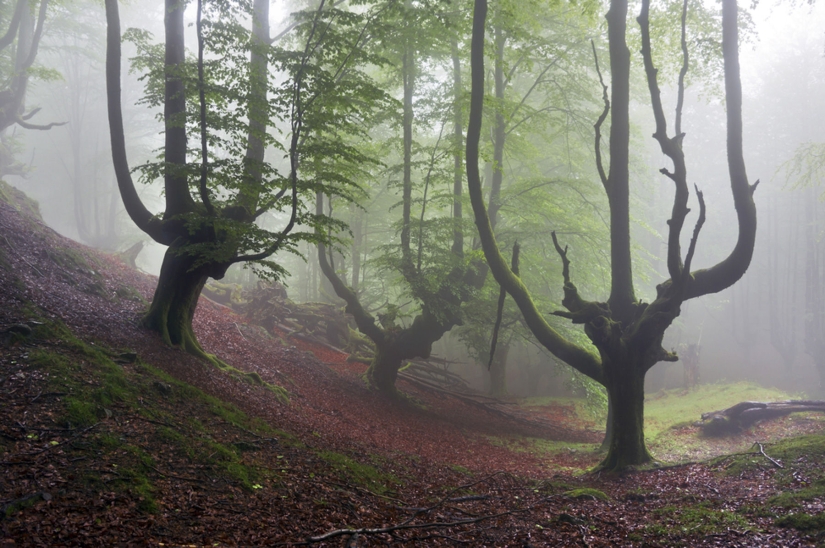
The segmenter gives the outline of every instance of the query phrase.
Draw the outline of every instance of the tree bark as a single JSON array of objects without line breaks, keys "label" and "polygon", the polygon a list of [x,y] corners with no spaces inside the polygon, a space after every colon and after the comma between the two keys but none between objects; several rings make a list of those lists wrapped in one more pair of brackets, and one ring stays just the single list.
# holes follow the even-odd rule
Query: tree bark
[{"label": "tree bark", "polygon": [[179,241],[169,247],[164,257],[157,285],[150,308],[142,320],[142,326],[158,333],[167,344],[180,348],[190,353],[207,359],[216,364],[221,364],[215,357],[205,352],[198,342],[193,330],[192,323],[202,288],[209,277],[220,279],[229,265],[204,265],[193,268],[196,259],[180,251],[190,242]]},{"label": "tree bark", "polygon": [[624,357],[622,361],[610,363],[607,368],[607,388],[610,406],[607,428],[610,434],[605,439],[607,454],[597,469],[618,470],[651,462],[653,458],[647,450],[644,435],[644,386],[645,368],[638,357],[630,355]]}]

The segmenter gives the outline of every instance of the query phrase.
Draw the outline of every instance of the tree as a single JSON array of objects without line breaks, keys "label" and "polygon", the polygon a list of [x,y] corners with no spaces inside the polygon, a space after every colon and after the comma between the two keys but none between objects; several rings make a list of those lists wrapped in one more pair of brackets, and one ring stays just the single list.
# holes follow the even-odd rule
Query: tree
[{"label": "tree", "polygon": [[[676,191],[669,226],[667,265],[670,278],[657,286],[657,297],[649,304],[636,299],[631,264],[629,194],[629,105],[630,55],[626,41],[627,0],[611,0],[607,18],[611,81],[610,99],[605,86],[605,111],[594,126],[597,168],[608,199],[610,215],[611,283],[609,300],[603,303],[584,300],[571,280],[568,249],[560,245],[554,232],[551,237],[563,264],[564,306],[567,310],[553,313],[581,325],[596,351],[569,341],[553,329],[536,307],[526,287],[509,268],[496,243],[481,192],[478,149],[482,118],[484,79],[484,59],[483,50],[487,1],[475,0],[471,57],[472,92],[466,154],[469,193],[484,253],[494,277],[515,300],[535,336],[553,354],[577,370],[605,386],[609,401],[607,453],[599,468],[607,470],[618,470],[653,460],[645,445],[643,425],[645,373],[659,361],[675,361],[678,356],[661,348],[664,333],[678,315],[683,301],[726,289],[742,277],[751,262],[756,232],[756,212],[752,194],[756,186],[748,183],[742,151],[741,88],[739,76],[737,10],[736,0],[722,0],[723,52],[727,109],[727,143],[730,183],[737,214],[739,237],[730,255],[711,268],[691,271],[691,264],[705,215],[704,200],[697,188],[700,213],[683,262],[680,239],[688,208],[689,191],[682,142],[681,116],[685,74],[688,64],[685,31],[686,1],[682,7],[683,66],[679,83],[674,136],[669,138],[650,47],[649,0],[643,0],[639,21],[642,35],[642,53],[656,126],[655,139],[675,166],[661,171],[675,183]],[[610,113],[609,170],[604,170],[600,150],[601,125]]]},{"label": "tree", "polygon": [[[40,0],[36,19],[32,11],[32,3],[27,0],[17,0],[11,13],[5,13],[5,6],[0,6],[0,16],[10,16],[7,30],[0,38],[0,69],[2,76],[0,83],[0,135],[4,136],[6,130],[15,125],[28,129],[45,130],[60,124],[52,123],[44,125],[33,124],[29,121],[40,109],[25,110],[25,98],[38,50],[49,5],[49,0]],[[0,148],[0,172],[19,172],[12,165],[12,156],[9,145],[5,141]]]},{"label": "tree", "polygon": [[[402,102],[401,107],[401,217],[399,225],[399,242],[382,261],[400,275],[408,293],[418,308],[410,326],[399,325],[400,307],[390,302],[377,320],[363,305],[356,292],[341,279],[328,256],[328,248],[322,241],[318,246],[319,265],[337,295],[346,302],[346,311],[352,315],[359,330],[373,341],[377,350],[365,376],[372,387],[389,394],[396,395],[395,380],[405,359],[430,357],[433,343],[462,321],[461,306],[483,282],[486,271],[479,272],[480,263],[465,259],[463,220],[461,210],[461,170],[454,170],[453,193],[449,198],[453,217],[445,222],[442,217],[426,217],[427,208],[433,209],[431,192],[436,174],[448,171],[439,167],[438,162],[445,159],[443,135],[447,117],[452,118],[454,143],[448,153],[459,154],[463,131],[460,100],[453,101],[442,117],[441,133],[420,161],[414,160],[414,97],[422,75],[422,51],[425,47],[435,49],[437,44],[425,43],[424,36],[438,43],[451,27],[444,24],[448,17],[431,5],[407,3],[387,10],[396,25],[392,35],[381,36],[390,50],[394,48],[400,70]],[[461,94],[461,65],[453,54],[452,89],[446,94],[457,99]],[[414,197],[414,170],[418,166],[423,174],[420,200]],[[325,198],[319,191],[316,203],[316,214],[323,213]],[[420,214],[412,210],[419,202],[421,206]],[[452,163],[460,167],[460,159]]]},{"label": "tree", "polygon": [[[296,252],[301,241],[317,241],[319,229],[333,223],[323,215],[316,216],[305,197],[319,188],[332,195],[346,196],[350,189],[337,178],[303,178],[300,170],[323,162],[318,158],[357,155],[351,148],[335,146],[340,135],[358,133],[363,97],[381,97],[353,64],[364,60],[360,50],[362,16],[339,14],[343,33],[324,18],[324,0],[316,11],[301,12],[292,30],[302,41],[296,51],[274,46],[269,29],[269,0],[238,3],[198,0],[196,27],[198,39],[197,60],[187,59],[184,41],[184,0],[165,0],[165,40],[161,50],[150,42],[146,33],[130,32],[138,47],[138,67],[147,69],[147,104],[163,108],[165,139],[161,161],[142,165],[144,180],[164,179],[165,210],[156,216],[140,200],[127,161],[120,101],[120,26],[117,0],[107,0],[107,90],[113,159],[118,185],[126,210],[135,224],[157,242],[168,246],[151,306],[143,319],[144,326],[159,333],[165,342],[218,363],[218,359],[203,352],[192,329],[192,320],[200,293],[207,278],[221,279],[232,264],[247,263],[274,278],[284,270],[268,258],[279,249]],[[268,148],[284,150],[287,172],[284,176],[264,158]],[[279,215],[280,229],[267,230],[259,226],[263,214]],[[284,144],[271,134],[286,124]],[[237,21],[251,19],[251,32]],[[273,78],[271,70],[277,69],[284,78]],[[322,134],[325,126],[336,129]]]}]

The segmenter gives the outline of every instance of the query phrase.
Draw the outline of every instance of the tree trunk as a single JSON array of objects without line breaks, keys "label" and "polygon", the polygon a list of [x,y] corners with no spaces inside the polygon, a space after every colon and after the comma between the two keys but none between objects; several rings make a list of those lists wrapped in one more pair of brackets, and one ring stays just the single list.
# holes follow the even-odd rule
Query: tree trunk
[{"label": "tree trunk", "polygon": [[505,343],[497,346],[494,358],[489,369],[490,379],[490,392],[491,396],[498,398],[506,397],[508,394],[506,378],[506,370],[509,347],[509,343]]},{"label": "tree trunk", "polygon": [[366,378],[370,386],[373,387],[386,394],[393,395],[398,394],[395,385],[398,372],[402,364],[402,360],[394,350],[394,346],[391,342],[389,345],[376,345],[376,351],[372,362],[366,372]]},{"label": "tree trunk", "polygon": [[610,379],[606,386],[609,394],[610,408],[608,430],[611,434],[605,438],[609,443],[607,455],[597,468],[600,470],[620,470],[630,466],[642,465],[651,462],[653,459],[646,447],[644,436],[644,370],[640,363],[634,363],[634,358],[628,358],[626,364],[617,364],[607,369]]},{"label": "tree trunk", "polygon": [[171,245],[165,254],[158,282],[150,308],[142,320],[143,326],[160,334],[164,342],[219,365],[219,360],[212,355],[206,353],[199,344],[193,330],[192,322],[202,288],[209,277],[222,278],[226,268],[218,265],[204,265],[193,269],[194,259],[190,256],[180,253],[181,245]]}]

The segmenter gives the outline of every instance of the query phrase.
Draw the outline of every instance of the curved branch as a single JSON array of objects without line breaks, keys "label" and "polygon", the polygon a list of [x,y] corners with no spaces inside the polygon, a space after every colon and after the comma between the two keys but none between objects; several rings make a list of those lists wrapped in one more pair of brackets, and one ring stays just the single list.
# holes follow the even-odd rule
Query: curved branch
[{"label": "curved branch", "polygon": [[711,268],[691,273],[693,280],[687,290],[686,299],[720,291],[732,285],[739,280],[749,267],[753,253],[757,223],[756,209],[753,199],[753,193],[759,181],[750,186],[748,182],[743,153],[742,134],[742,99],[738,47],[737,4],[736,0],[723,0],[723,48],[727,113],[727,149],[731,189],[737,214],[739,233],[737,243],[729,256]]},{"label": "curved branch", "polygon": [[475,0],[471,49],[471,91],[470,114],[465,152],[469,192],[476,222],[486,259],[497,282],[507,290],[519,307],[529,328],[540,342],[557,357],[598,382],[604,382],[604,373],[600,359],[592,353],[566,340],[550,326],[535,305],[527,289],[509,267],[498,248],[483,199],[479,166],[479,146],[481,131],[484,94],[484,42],[487,0]]},{"label": "curved branch", "polygon": [[25,117],[18,117],[15,122],[16,124],[25,129],[34,130],[48,130],[54,127],[62,126],[67,124],[69,122],[54,122],[47,124],[42,125],[38,124],[33,124],[25,121]]},{"label": "curved branch", "polygon": [[[359,330],[371,339],[377,344],[383,343],[386,334],[376,323],[375,318],[363,308],[355,292],[340,279],[327,259],[326,246],[320,239],[317,245],[319,264],[322,272],[328,279],[336,294],[346,302],[346,312],[352,314]],[[316,215],[323,215],[323,194],[319,191],[316,195]]]},{"label": "curved branch", "polygon": [[173,238],[170,234],[164,234],[162,221],[156,217],[145,207],[136,190],[131,174],[126,153],[121,102],[121,84],[120,79],[121,65],[121,35],[117,0],[105,0],[107,23],[107,42],[106,65],[107,98],[112,156],[118,187],[126,210],[133,222],[155,241],[164,245],[171,245]]}]

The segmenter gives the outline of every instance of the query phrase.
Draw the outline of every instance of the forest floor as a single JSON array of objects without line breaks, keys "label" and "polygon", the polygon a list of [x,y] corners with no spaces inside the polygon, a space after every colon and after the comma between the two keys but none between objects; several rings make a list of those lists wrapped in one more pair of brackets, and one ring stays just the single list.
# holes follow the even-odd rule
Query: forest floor
[{"label": "forest floor", "polygon": [[[28,202],[0,186],[0,542],[0,546],[301,546],[814,546],[825,541],[825,439],[820,418],[800,415],[763,424],[730,440],[700,439],[695,425],[658,426],[650,445],[663,460],[696,459],[733,451],[733,455],[611,476],[580,473],[598,462],[599,430],[579,416],[571,403],[548,401],[521,410],[555,422],[555,428],[531,426],[401,382],[409,400],[400,403],[366,389],[357,366],[330,350],[276,337],[224,308],[202,299],[194,322],[202,344],[235,369],[224,371],[167,346],[137,325],[156,279],[123,265],[120,261],[65,239],[27,213]],[[664,394],[651,407],[678,395]]]}]

